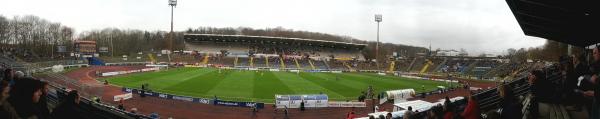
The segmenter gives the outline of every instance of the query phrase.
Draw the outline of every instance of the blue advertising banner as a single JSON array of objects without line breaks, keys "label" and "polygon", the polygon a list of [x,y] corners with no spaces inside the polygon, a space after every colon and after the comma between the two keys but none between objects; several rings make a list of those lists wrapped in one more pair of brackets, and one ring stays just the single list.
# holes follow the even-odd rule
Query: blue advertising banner
[{"label": "blue advertising banner", "polygon": [[[206,104],[210,104],[210,99],[201,98],[197,98],[185,96],[180,96],[168,94],[161,93],[149,91],[144,91],[144,93],[146,96],[157,97],[167,99],[178,100],[191,102],[198,103]],[[139,94],[143,92],[142,91],[137,89],[127,88],[122,88],[122,91],[125,92],[130,92],[135,94]]]}]

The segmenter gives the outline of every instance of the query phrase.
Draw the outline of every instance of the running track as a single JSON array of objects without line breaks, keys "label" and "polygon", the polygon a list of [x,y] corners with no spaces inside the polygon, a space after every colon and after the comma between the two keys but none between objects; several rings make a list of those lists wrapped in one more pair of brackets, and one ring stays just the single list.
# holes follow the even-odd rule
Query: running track
[{"label": "running track", "polygon": [[[154,97],[148,97],[142,98],[135,94],[133,99],[125,100],[124,105],[126,109],[137,108],[139,113],[148,115],[153,112],[158,113],[163,118],[172,117],[176,119],[194,119],[198,118],[223,119],[277,119],[284,118],[283,110],[274,110],[271,104],[265,104],[265,108],[260,110],[254,117],[249,108],[237,107],[218,106],[203,104],[193,103],[175,100],[171,100]],[[358,117],[363,117],[372,111],[373,108],[372,101],[367,100],[367,107],[359,108],[314,108],[301,111],[298,109],[289,109],[289,118],[296,119],[344,119],[347,113],[353,111],[357,114]],[[104,72],[113,71],[119,71],[146,68],[143,66],[92,66],[82,68],[66,73],[65,75],[73,79],[79,80],[77,82],[97,85],[102,83],[95,80],[98,76],[95,76],[96,71]],[[102,90],[102,101],[115,106],[119,103],[112,101],[114,95],[123,94],[120,87],[109,85],[102,85],[99,90]],[[447,96],[451,97],[462,96],[468,96],[469,90],[459,89],[454,91],[448,92],[441,94],[432,95],[422,98],[408,99],[413,100],[417,99],[434,102]],[[390,112],[393,106],[391,103],[384,103],[381,107]],[[472,82],[471,83],[481,87],[486,86],[492,86],[495,84]],[[377,103],[378,101],[373,102]]]}]

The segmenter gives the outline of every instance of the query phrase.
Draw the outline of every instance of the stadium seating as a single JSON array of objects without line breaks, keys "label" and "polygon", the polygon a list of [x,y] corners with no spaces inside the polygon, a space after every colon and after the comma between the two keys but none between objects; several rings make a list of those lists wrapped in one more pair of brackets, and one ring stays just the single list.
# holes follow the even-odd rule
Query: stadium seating
[{"label": "stadium seating", "polygon": [[[116,118],[123,119],[151,119],[147,116],[138,114],[135,114],[119,110],[111,106],[99,103],[96,103],[88,99],[89,95],[83,91],[80,95],[82,95],[82,99],[80,103],[79,110],[83,111],[86,115],[92,119],[118,119]],[[56,85],[58,81],[56,80],[51,81],[45,80],[50,83],[50,88],[51,88],[47,97],[48,108],[54,109],[65,97],[68,89],[61,86]],[[0,65],[1,63],[0,69],[13,67],[16,65],[22,66],[24,65],[19,63],[14,60],[7,59],[2,55],[0,55]],[[54,78],[45,78],[48,79],[63,79],[63,84],[68,84],[72,85],[73,83],[77,83],[77,80],[68,80],[68,77],[59,74],[51,73],[46,74]],[[15,69],[17,70],[26,72],[26,68],[21,69]],[[0,76],[4,76],[4,72],[0,72]],[[31,68],[37,68],[35,67],[28,67]],[[34,66],[33,64],[29,66]]]}]

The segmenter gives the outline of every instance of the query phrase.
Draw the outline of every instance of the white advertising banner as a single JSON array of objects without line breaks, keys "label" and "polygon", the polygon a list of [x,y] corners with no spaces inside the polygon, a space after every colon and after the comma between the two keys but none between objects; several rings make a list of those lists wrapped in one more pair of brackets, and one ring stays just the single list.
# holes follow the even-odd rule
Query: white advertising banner
[{"label": "white advertising banner", "polygon": [[102,73],[101,76],[110,76],[119,75],[133,73],[142,72],[153,71],[157,71],[161,69],[158,67],[153,67],[151,68],[147,68],[134,70],[124,71],[107,72]]},{"label": "white advertising banner", "polygon": [[345,102],[335,101],[332,101],[328,102],[328,107],[366,107],[366,103],[364,102]]},{"label": "white advertising banner", "polygon": [[114,97],[114,101],[117,101],[131,99],[133,97],[132,93],[124,93],[126,94],[116,95]]},{"label": "white advertising banner", "polygon": [[275,96],[276,100],[275,104],[277,108],[286,108],[284,107],[291,108],[300,108],[301,102],[304,102],[304,107],[308,108],[311,107],[327,107],[328,105],[328,96],[326,95],[322,95],[319,94],[315,95],[277,95]]}]

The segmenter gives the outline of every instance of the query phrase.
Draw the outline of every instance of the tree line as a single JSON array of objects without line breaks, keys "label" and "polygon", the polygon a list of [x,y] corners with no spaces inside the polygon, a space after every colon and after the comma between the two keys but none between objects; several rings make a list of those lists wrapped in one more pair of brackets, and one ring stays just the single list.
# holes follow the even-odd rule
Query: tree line
[{"label": "tree line", "polygon": [[[547,40],[545,44],[541,46],[537,47],[523,48],[517,49],[511,48],[507,49],[507,54],[503,56],[502,57],[510,59],[511,61],[520,62],[526,62],[527,60],[540,61],[550,61],[557,62],[561,56],[566,56],[567,53],[568,55],[568,45],[563,43],[557,42],[558,41]],[[582,48],[574,47],[573,46],[572,50],[572,54],[585,55],[583,54],[585,50]]]},{"label": "tree line", "polygon": [[[100,52],[100,55],[105,56],[112,56],[133,55],[139,52],[145,52],[158,53],[162,50],[170,49],[169,44],[169,32],[163,31],[154,31],[132,30],[123,30],[115,28],[107,28],[100,30],[94,30],[83,32],[77,37],[82,40],[92,40],[96,41],[97,47],[105,47],[109,49],[108,52]],[[173,50],[184,50],[183,33],[179,32],[173,32]]]},{"label": "tree line", "polygon": [[0,45],[3,48],[8,48],[10,47],[15,48],[42,56],[51,56],[55,54],[56,46],[64,45],[68,46],[72,45],[74,33],[74,29],[70,27],[63,25],[59,23],[49,21],[36,16],[29,15],[27,16],[16,16],[11,19],[5,17],[0,15]]}]

